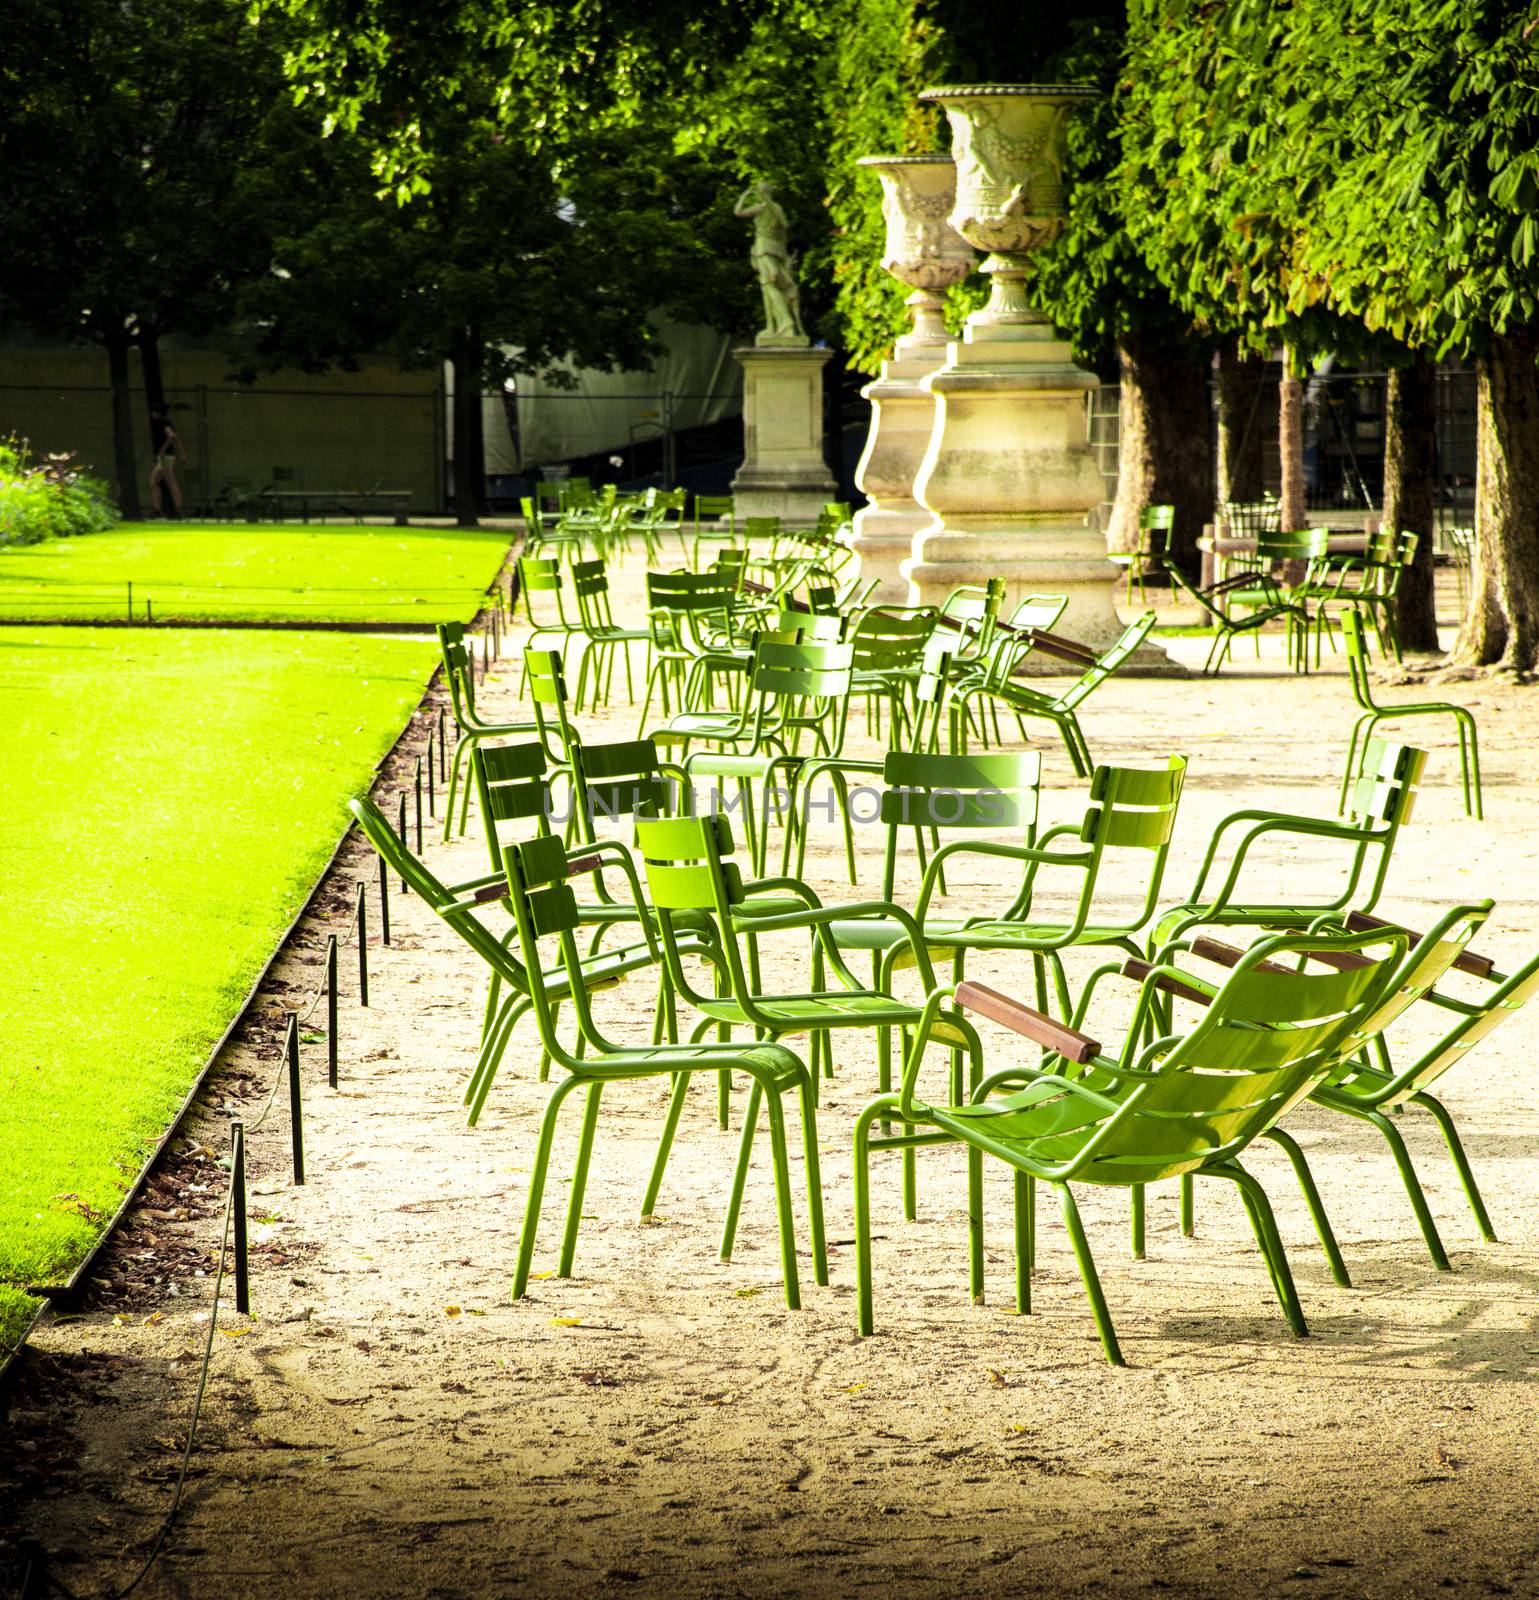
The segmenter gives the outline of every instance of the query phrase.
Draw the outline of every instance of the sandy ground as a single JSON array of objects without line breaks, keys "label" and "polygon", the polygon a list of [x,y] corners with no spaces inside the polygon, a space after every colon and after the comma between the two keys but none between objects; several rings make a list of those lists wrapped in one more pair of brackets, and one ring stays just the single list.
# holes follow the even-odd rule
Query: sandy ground
[{"label": "sandy ground", "polygon": [[[559,1142],[530,1296],[510,1303],[509,1278],[542,1101],[532,1028],[517,1035],[480,1127],[467,1130],[459,1099],[475,1053],[483,981],[474,959],[419,902],[392,898],[393,945],[372,950],[372,1008],[360,1010],[345,961],[341,1091],[325,1088],[323,1045],[306,1045],[308,1185],[291,1186],[283,1103],[252,1141],[255,1317],[224,1310],[183,1519],[140,1593],[147,1597],[972,1594],[1539,1594],[1535,1497],[1539,1113],[1530,1015],[1497,1034],[1446,1082],[1502,1243],[1482,1244],[1429,1121],[1403,1120],[1455,1268],[1434,1271],[1378,1136],[1306,1106],[1289,1123],[1308,1149],[1356,1283],[1333,1285],[1279,1152],[1261,1148],[1249,1162],[1272,1193],[1313,1333],[1303,1342],[1286,1332],[1233,1193],[1205,1185],[1194,1240],[1178,1236],[1173,1189],[1151,1195],[1148,1259],[1129,1259],[1123,1196],[1086,1188],[1081,1199],[1130,1368],[1105,1366],[1055,1209],[1045,1205],[1034,1316],[1013,1315],[1008,1181],[988,1174],[988,1303],[968,1303],[961,1161],[951,1151],[922,1157],[919,1221],[902,1222],[895,1164],[876,1176],[878,1337],[855,1338],[849,1140],[854,1115],[875,1086],[873,1049],[847,1037],[820,1110],[833,1284],[818,1290],[804,1254],[804,1309],[782,1305],[766,1163],[754,1166],[736,1258],[723,1265],[715,1248],[736,1135],[720,1132],[704,1085],[691,1101],[656,1219],[636,1220],[666,1089],[649,1082],[608,1091],[573,1279],[552,1277],[577,1116]],[[282,1009],[314,987],[322,945],[373,858],[354,844],[209,1087],[187,1142],[119,1241],[87,1312],[44,1323],[10,1387],[0,1486],[0,1564],[23,1532],[44,1540],[76,1593],[97,1595],[130,1576],[166,1506],[205,1337],[228,1117],[254,1114],[276,1070]],[[1213,822],[1242,804],[1327,813],[1353,712],[1340,666],[1304,681],[1281,673],[1275,646],[1219,681],[1116,681],[1091,701],[1083,721],[1099,760],[1142,761],[1185,750],[1193,762],[1164,899],[1182,897]],[[1419,925],[1459,898],[1500,897],[1482,949],[1513,965],[1539,940],[1539,834],[1530,809],[1539,704],[1531,690],[1475,679],[1441,689],[1476,707],[1485,751],[1487,823],[1463,819],[1447,727],[1426,729],[1437,750],[1381,908]],[[846,885],[828,829],[808,873],[830,900],[874,892],[881,836],[861,829],[862,890]],[[1336,880],[1328,850],[1285,848],[1260,877],[1304,895]],[[1060,746],[1045,742],[1049,817],[1075,815],[1080,801]],[[475,819],[468,840],[427,854],[446,879],[484,868]],[[641,1024],[650,994],[637,983],[604,998],[616,1027]],[[487,684],[487,710],[513,709],[511,670]],[[587,719],[596,736],[628,736],[636,715]],[[1025,974],[982,962],[977,974],[1024,993]],[[787,945],[770,979],[794,983],[801,946]],[[986,1033],[992,1061],[1012,1059],[1008,1036]],[[1176,640],[1174,652],[1199,662],[1206,640]],[[620,609],[637,606],[634,567]]]}]

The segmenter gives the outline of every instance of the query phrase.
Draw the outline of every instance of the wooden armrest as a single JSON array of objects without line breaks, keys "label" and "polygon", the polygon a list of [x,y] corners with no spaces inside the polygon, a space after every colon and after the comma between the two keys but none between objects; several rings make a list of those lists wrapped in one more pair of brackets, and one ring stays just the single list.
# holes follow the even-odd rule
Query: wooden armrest
[{"label": "wooden armrest", "polygon": [[487,904],[507,898],[508,890],[506,883],[496,883],[479,888],[473,892],[472,899],[477,904]]},{"label": "wooden armrest", "polygon": [[[1207,937],[1199,937],[1190,945],[1190,953],[1198,958],[1212,961],[1227,968],[1234,968],[1244,957],[1246,952],[1221,941]],[[1254,970],[1285,974],[1290,974],[1293,969],[1269,960],[1258,962]]]},{"label": "wooden armrest", "polygon": [[603,858],[598,855],[591,855],[568,861],[565,872],[568,877],[601,870],[605,864]]},{"label": "wooden armrest", "polygon": [[1082,665],[1093,665],[1098,658],[1097,653],[1090,647],[1079,642],[1041,629],[1030,629],[1034,648],[1044,653]]},{"label": "wooden armrest", "polygon": [[[1391,930],[1405,933],[1414,944],[1419,943],[1424,936],[1400,925],[1357,911],[1351,911],[1347,918],[1347,927],[1350,932],[1364,932],[1376,930]],[[1481,978],[1489,978],[1496,969],[1494,961],[1466,949],[1451,963],[1455,969]]]},{"label": "wooden armrest", "polygon": [[1087,1064],[1102,1052],[1100,1043],[1087,1035],[981,983],[966,981],[956,987],[955,996],[957,1005],[1001,1024],[1077,1064]]},{"label": "wooden armrest", "polygon": [[1244,585],[1256,583],[1263,575],[1256,572],[1246,571],[1216,582],[1200,592],[1207,597],[1212,597]]},{"label": "wooden armrest", "polygon": [[[1202,990],[1163,974],[1155,980],[1155,987],[1170,994],[1205,1006],[1211,1004],[1213,996]],[[1136,958],[1128,958],[1121,968],[1123,975],[1141,982],[1155,970],[1154,965]]]}]

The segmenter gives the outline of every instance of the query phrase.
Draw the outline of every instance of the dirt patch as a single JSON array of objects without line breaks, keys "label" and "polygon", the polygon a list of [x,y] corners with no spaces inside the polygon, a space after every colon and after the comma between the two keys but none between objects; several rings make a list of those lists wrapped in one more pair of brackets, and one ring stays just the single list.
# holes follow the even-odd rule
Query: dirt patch
[{"label": "dirt patch", "polygon": [[[1281,1594],[1539,1594],[1534,1496],[1539,1105],[1529,1016],[1498,1032],[1447,1085],[1502,1243],[1481,1243],[1430,1120],[1401,1120],[1456,1270],[1433,1269],[1379,1136],[1307,1107],[1289,1122],[1308,1150],[1355,1281],[1332,1284],[1280,1153],[1259,1149],[1250,1163],[1272,1194],[1314,1336],[1288,1335],[1233,1194],[1201,1190],[1196,1239],[1179,1236],[1173,1191],[1151,1195],[1148,1259],[1129,1259],[1124,1197],[1086,1188],[1081,1200],[1130,1369],[1104,1366],[1061,1225],[1045,1204],[1034,1315],[1013,1316],[1009,1183],[987,1175],[987,1304],[968,1303],[963,1167],[949,1151],[922,1155],[919,1221],[903,1222],[895,1166],[876,1175],[877,1337],[855,1338],[849,1142],[854,1114],[875,1089],[874,1050],[843,1040],[819,1110],[833,1281],[791,1314],[781,1300],[767,1165],[755,1163],[733,1262],[715,1254],[744,1091],[723,1134],[704,1085],[690,1099],[656,1218],[636,1218],[667,1091],[651,1082],[607,1091],[573,1279],[553,1278],[578,1116],[559,1137],[529,1298],[507,1295],[535,1128],[545,1098],[532,1028],[518,1032],[479,1128],[466,1129],[460,1099],[475,1055],[484,988],[475,958],[392,883],[392,947],[372,949],[371,1008],[356,1005],[354,965],[344,957],[340,1090],[326,1089],[324,1043],[304,1046],[308,1185],[291,1185],[282,1104],[251,1144],[255,1317],[224,1310],[183,1519],[144,1596],[504,1595]],[[254,1114],[278,1069],[282,1011],[314,988],[327,932],[342,927],[373,856],[352,845],[211,1082],[184,1144],[113,1245],[87,1310],[41,1327],[9,1393],[0,1540],[30,1532],[57,1552],[64,1581],[84,1595],[123,1581],[154,1535],[177,1465],[206,1329],[230,1116]],[[1086,707],[1085,730],[1099,759],[1145,760],[1183,749],[1194,762],[1164,899],[1184,895],[1213,822],[1243,804],[1328,813],[1354,710],[1339,670],[1300,681],[1246,656],[1224,680],[1114,682]],[[1530,691],[1487,678],[1445,686],[1480,718],[1489,822],[1463,819],[1451,729],[1419,728],[1436,746],[1424,798],[1393,865],[1383,910],[1422,925],[1453,900],[1494,893],[1500,904],[1480,945],[1510,967],[1539,940],[1539,873],[1530,776],[1539,708]],[[881,839],[861,828],[861,891],[844,882],[835,833],[821,827],[808,872],[830,900],[875,892]],[[1282,848],[1267,875],[1305,894],[1336,881],[1339,856],[1304,842]],[[1059,746],[1044,740],[1050,821],[1080,804]],[[616,1031],[644,1029],[651,994],[635,983],[603,997]],[[427,857],[445,880],[485,870],[475,834]],[[630,737],[637,713],[623,706],[585,721],[598,737]],[[486,684],[487,714],[516,714],[511,669]],[[1022,973],[983,961],[976,975],[1022,992]],[[766,968],[772,981],[794,982],[799,946]],[[412,769],[407,751],[382,785],[390,804]],[[981,867],[964,883],[999,898]],[[634,567],[617,612],[637,605]],[[1199,662],[1205,639],[1171,647]]]}]

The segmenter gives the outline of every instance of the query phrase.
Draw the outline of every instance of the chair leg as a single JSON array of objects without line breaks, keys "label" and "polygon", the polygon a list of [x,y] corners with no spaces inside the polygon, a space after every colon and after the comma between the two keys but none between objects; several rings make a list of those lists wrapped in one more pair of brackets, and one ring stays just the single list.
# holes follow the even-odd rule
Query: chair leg
[{"label": "chair leg", "polygon": [[579,1146],[568,1198],[567,1214],[557,1272],[557,1276],[564,1278],[571,1276],[590,1161],[600,1106],[603,1082],[593,1080],[589,1085],[580,1136]]},{"label": "chair leg", "polygon": [[800,1300],[793,1213],[783,1107],[779,1091],[771,1085],[764,1087],[770,1129],[780,1247],[786,1303],[789,1309],[799,1309]]},{"label": "chair leg", "polygon": [[764,1093],[762,1082],[756,1076],[752,1083],[744,1115],[738,1156],[729,1197],[720,1250],[720,1259],[728,1262],[731,1257],[761,1101]]},{"label": "chair leg", "polygon": [[967,1156],[968,1170],[968,1216],[969,1284],[971,1299],[975,1305],[983,1305],[985,1297],[983,1231],[983,1171],[982,1152],[969,1144]]},{"label": "chair leg", "polygon": [[541,1121],[541,1126],[532,1168],[512,1294],[514,1300],[521,1298],[526,1291],[552,1143],[560,1109],[565,1097],[581,1084],[581,1079],[569,1077],[558,1084],[549,1097]]},{"label": "chair leg", "polygon": [[644,1196],[640,1213],[643,1220],[648,1219],[653,1215],[690,1082],[690,1073],[678,1072],[673,1075],[672,1091],[652,1169]]},{"label": "chair leg", "polygon": [[1433,1116],[1442,1132],[1465,1193],[1483,1238],[1490,1243],[1497,1239],[1460,1138],[1449,1113],[1442,1103],[1425,1092],[1412,1095],[1410,1103],[1420,1106]]},{"label": "chair leg", "polygon": [[1289,1134],[1275,1127],[1264,1135],[1283,1149],[1289,1158],[1335,1281],[1343,1287],[1351,1287],[1351,1280],[1302,1148]]},{"label": "chair leg", "polygon": [[1379,1130],[1389,1145],[1430,1255],[1438,1270],[1450,1271],[1451,1267],[1407,1149],[1398,1130],[1382,1112],[1371,1110],[1360,1113]]},{"label": "chair leg", "polygon": [[1031,1314],[1031,1280],[1034,1250],[1034,1211],[1033,1178],[1016,1169],[1013,1176],[1014,1223],[1016,1267],[1016,1308],[1019,1315]]},{"label": "chair leg", "polygon": [[1071,1191],[1066,1183],[1055,1183],[1077,1264],[1107,1360],[1113,1366],[1126,1366],[1104,1297],[1079,1212]]},{"label": "chair leg", "polygon": [[829,1283],[829,1275],[816,1115],[817,1084],[810,1072],[798,1084],[802,1130],[805,1175],[808,1194],[809,1222],[814,1264],[814,1282],[821,1286]]},{"label": "chair leg", "polygon": [[1180,1232],[1185,1237],[1193,1237],[1195,1233],[1194,1180],[1190,1173],[1180,1176]]},{"label": "chair leg", "polygon": [[887,1107],[878,1104],[864,1109],[857,1119],[853,1137],[853,1197],[857,1282],[857,1331],[859,1336],[870,1336],[874,1330],[874,1308],[870,1192],[870,1141],[872,1124]]},{"label": "chair leg", "polygon": [[[450,768],[450,773],[444,808],[444,841],[449,842],[452,837],[452,833],[455,799],[460,780],[461,764],[473,741],[470,735],[462,734],[457,741]],[[468,775],[465,782],[468,788]]]},{"label": "chair leg", "polygon": [[[1466,712],[1457,718],[1461,732],[1461,761],[1464,777],[1466,814],[1472,814],[1476,820],[1483,820],[1483,800],[1480,773],[1477,727],[1473,717]],[[1470,804],[1473,797],[1473,812]],[[1467,729],[1467,744],[1465,735]]]},{"label": "chair leg", "polygon": [[509,1007],[500,1033],[483,1048],[482,1056],[467,1092],[467,1125],[472,1127],[477,1124],[516,1022],[530,1009],[528,999],[521,998]]},{"label": "chair leg", "polygon": [[1299,1337],[1308,1337],[1308,1330],[1269,1201],[1259,1181],[1236,1163],[1207,1169],[1210,1176],[1224,1178],[1236,1184],[1239,1189],[1282,1310],[1291,1330]]},{"label": "chair leg", "polygon": [[1130,1219],[1131,1253],[1133,1259],[1142,1260],[1146,1255],[1146,1190],[1144,1184],[1134,1184],[1130,1190]]}]

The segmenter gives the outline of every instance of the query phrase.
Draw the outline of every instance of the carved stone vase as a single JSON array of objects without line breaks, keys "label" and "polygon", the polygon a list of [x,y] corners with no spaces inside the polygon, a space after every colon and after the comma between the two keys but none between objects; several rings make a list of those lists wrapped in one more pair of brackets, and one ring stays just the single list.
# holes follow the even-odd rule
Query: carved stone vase
[{"label": "carved stone vase", "polygon": [[[1117,570],[1107,559],[1101,533],[1086,523],[1104,498],[1103,482],[1088,440],[1087,396],[1099,380],[1074,362],[1070,347],[1029,303],[1029,254],[1061,233],[1066,212],[1062,171],[1066,118],[1096,91],[1072,86],[971,85],[926,89],[920,99],[943,106],[951,126],[958,187],[951,222],[964,239],[989,254],[980,269],[992,279],[990,301],[968,319],[962,340],[950,343],[946,362],[923,382],[937,405],[931,436],[916,479],[915,499],[932,514],[903,569],[916,601],[939,604],[955,586],[1006,577],[1008,607],[1030,592],[1068,594],[1061,630],[1100,649],[1122,630],[1112,599]],[[1166,661],[1162,651],[1147,646],[1135,659],[1146,671]]]},{"label": "carved stone vase", "polygon": [[861,390],[872,407],[870,429],[854,480],[870,502],[855,514],[855,546],[861,557],[861,577],[880,579],[874,598],[890,603],[905,603],[910,587],[898,568],[911,554],[914,535],[932,519],[913,497],[913,485],[932,432],[935,402],[921,382],[944,362],[949,344],[942,318],[945,290],[972,272],[976,254],[948,221],[955,197],[955,163],[949,155],[871,156],[858,162],[881,181],[886,237],[882,268],[915,291],[907,298],[913,325],[899,340],[877,379]]}]

